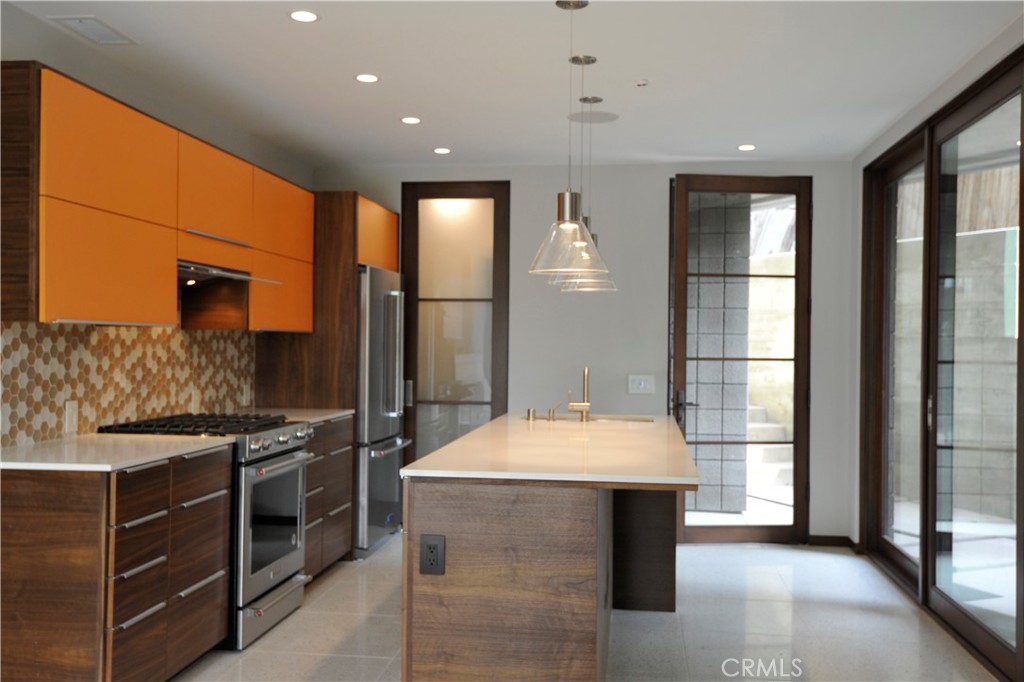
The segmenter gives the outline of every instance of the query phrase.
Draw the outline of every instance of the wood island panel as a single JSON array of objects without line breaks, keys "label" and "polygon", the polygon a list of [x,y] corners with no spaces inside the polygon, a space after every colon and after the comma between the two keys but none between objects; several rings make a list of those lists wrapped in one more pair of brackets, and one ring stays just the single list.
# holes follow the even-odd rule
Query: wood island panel
[{"label": "wood island panel", "polygon": [[[604,678],[610,615],[611,491],[580,487],[556,488],[470,482],[405,479],[406,493],[403,678],[460,680],[525,679],[595,680]],[[421,575],[419,571],[420,534],[445,535],[445,575]]]}]

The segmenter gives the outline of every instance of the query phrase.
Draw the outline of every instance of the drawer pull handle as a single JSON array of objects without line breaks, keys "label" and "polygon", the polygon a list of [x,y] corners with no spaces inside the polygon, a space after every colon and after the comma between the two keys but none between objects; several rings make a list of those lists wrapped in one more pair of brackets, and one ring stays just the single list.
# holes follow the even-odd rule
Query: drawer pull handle
[{"label": "drawer pull handle", "polygon": [[187,233],[212,239],[243,247],[251,248],[251,244],[243,241],[237,240],[200,230],[190,228],[185,230]]},{"label": "drawer pull handle", "polygon": [[157,512],[116,526],[119,529],[130,529],[158,519],[168,515],[168,510],[162,510]]},{"label": "drawer pull handle", "polygon": [[195,459],[213,454],[222,453],[226,450],[218,447],[209,449],[199,452],[190,453],[182,455],[181,460],[190,460]]},{"label": "drawer pull handle", "polygon": [[177,598],[184,598],[190,595],[212,583],[218,580],[226,574],[226,571],[221,570],[216,573],[185,589],[177,594]]},{"label": "drawer pull handle", "polygon": [[307,467],[316,463],[324,459],[324,455],[317,455],[312,459],[307,462]]},{"label": "drawer pull handle", "polygon": [[295,575],[287,582],[278,587],[275,591],[279,591],[277,595],[272,595],[270,601],[263,603],[255,603],[251,607],[244,610],[243,615],[247,617],[263,617],[263,612],[272,608],[281,601],[306,584],[312,581],[311,576],[300,573]]},{"label": "drawer pull handle", "polygon": [[331,419],[329,422],[333,424],[340,423],[346,420],[351,419],[351,415],[348,415],[344,416]]},{"label": "drawer pull handle", "polygon": [[322,485],[306,493],[306,499],[316,494],[323,492],[326,487]]},{"label": "drawer pull handle", "polygon": [[160,460],[124,469],[117,473],[126,474],[132,474],[137,472],[146,470],[169,464],[169,460],[167,459]]},{"label": "drawer pull handle", "polygon": [[165,555],[145,563],[116,576],[114,580],[126,580],[166,562],[168,557]]},{"label": "drawer pull handle", "polygon": [[214,500],[228,494],[228,489],[223,489],[221,490],[180,504],[180,509],[187,509],[201,504],[210,501]]},{"label": "drawer pull handle", "polygon": [[329,453],[330,456],[334,456],[344,452],[346,451],[350,451],[352,450],[352,446],[348,446],[337,450],[335,450]]},{"label": "drawer pull handle", "polygon": [[305,526],[305,530],[308,530],[314,527],[323,522],[323,517],[319,517],[314,521],[310,523]]},{"label": "drawer pull handle", "polygon": [[160,603],[114,628],[116,630],[124,631],[130,628],[153,615],[160,611],[166,607],[166,602],[162,602]]},{"label": "drawer pull handle", "polygon": [[352,506],[350,502],[332,511],[328,512],[328,516],[334,516]]}]

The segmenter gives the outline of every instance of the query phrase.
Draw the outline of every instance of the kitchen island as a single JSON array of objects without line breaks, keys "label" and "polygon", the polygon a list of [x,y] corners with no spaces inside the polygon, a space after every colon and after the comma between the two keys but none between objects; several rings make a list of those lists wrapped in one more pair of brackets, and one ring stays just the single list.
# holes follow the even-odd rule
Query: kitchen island
[{"label": "kitchen island", "polygon": [[700,479],[678,427],[670,417],[655,417],[649,421],[532,421],[506,414],[404,469],[403,679],[604,679],[611,609],[675,610],[675,535],[677,491],[696,489]]}]

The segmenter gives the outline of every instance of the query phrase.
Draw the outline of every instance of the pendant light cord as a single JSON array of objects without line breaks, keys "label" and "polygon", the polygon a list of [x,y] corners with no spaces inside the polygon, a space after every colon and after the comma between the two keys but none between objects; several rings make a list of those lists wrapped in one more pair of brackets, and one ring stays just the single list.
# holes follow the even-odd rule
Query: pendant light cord
[{"label": "pendant light cord", "polygon": [[[570,116],[572,112],[573,78],[573,64],[572,60],[574,48],[573,41],[574,29],[573,31],[574,12],[570,11],[569,52],[569,77],[568,100],[568,108]],[[571,191],[572,187],[572,123],[570,118],[568,121],[568,160],[567,165],[568,169],[567,186],[567,190]]]}]

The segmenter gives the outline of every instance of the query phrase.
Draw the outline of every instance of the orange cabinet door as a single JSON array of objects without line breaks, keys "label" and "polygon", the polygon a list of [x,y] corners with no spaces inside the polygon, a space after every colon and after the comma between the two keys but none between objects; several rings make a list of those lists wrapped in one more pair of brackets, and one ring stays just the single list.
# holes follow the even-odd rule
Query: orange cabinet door
[{"label": "orange cabinet door", "polygon": [[253,166],[212,146],[183,133],[179,133],[178,228],[250,247],[252,239]]},{"label": "orange cabinet door", "polygon": [[272,280],[281,284],[256,281],[250,282],[249,297],[249,330],[312,332],[313,328],[313,267],[310,263],[260,251],[253,251],[253,277]]},{"label": "orange cabinet door", "polygon": [[178,260],[196,263],[249,273],[252,268],[252,249],[215,239],[178,230],[177,234],[178,240]]},{"label": "orange cabinet door", "polygon": [[41,322],[76,321],[154,325],[175,325],[177,321],[176,230],[44,196],[40,200],[39,316]]},{"label": "orange cabinet door", "polygon": [[177,205],[178,131],[89,88],[47,69],[42,69],[41,76],[40,152],[39,180],[40,194],[163,225],[174,227],[177,221]]},{"label": "orange cabinet door", "polygon": [[358,263],[374,266],[394,271],[398,271],[398,241],[399,235],[398,214],[391,211],[360,195],[357,204],[357,225]]},{"label": "orange cabinet door", "polygon": [[254,168],[253,189],[253,246],[261,250],[308,262],[313,262],[314,197],[312,193],[258,168]]}]

